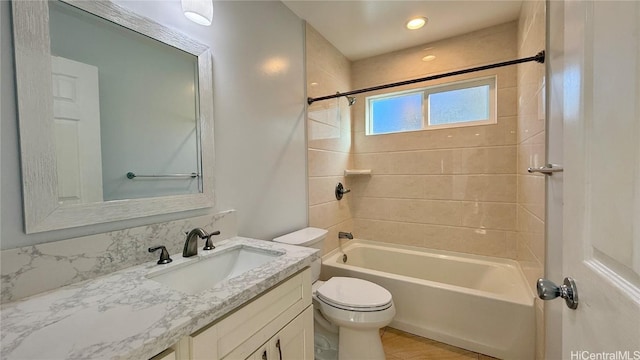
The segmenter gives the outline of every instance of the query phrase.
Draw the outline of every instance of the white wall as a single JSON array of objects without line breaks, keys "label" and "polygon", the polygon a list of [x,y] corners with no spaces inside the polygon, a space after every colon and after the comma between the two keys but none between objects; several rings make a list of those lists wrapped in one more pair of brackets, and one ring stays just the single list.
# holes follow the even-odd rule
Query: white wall
[{"label": "white wall", "polygon": [[304,34],[302,21],[280,2],[264,1],[214,2],[214,24],[210,27],[202,27],[187,20],[182,14],[179,0],[155,1],[120,1],[121,5],[178,30],[211,47],[214,59],[214,94],[215,164],[203,164],[215,167],[216,209],[202,210],[30,235],[24,235],[23,225],[17,120],[9,1],[0,1],[2,81],[1,133],[2,139],[1,228],[0,247],[6,249],[47,242],[210,213],[232,208],[238,210],[238,235],[267,239],[307,225],[306,162],[304,119]]}]

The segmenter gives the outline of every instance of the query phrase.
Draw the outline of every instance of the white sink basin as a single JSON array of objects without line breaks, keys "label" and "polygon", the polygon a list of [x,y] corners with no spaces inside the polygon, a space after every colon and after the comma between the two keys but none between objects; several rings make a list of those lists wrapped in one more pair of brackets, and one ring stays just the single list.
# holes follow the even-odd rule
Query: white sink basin
[{"label": "white sink basin", "polygon": [[233,278],[273,260],[285,253],[243,245],[236,245],[219,251],[213,254],[197,257],[182,264],[170,264],[169,268],[149,273],[146,278],[159,282],[179,291],[192,294],[211,288],[224,281]]}]

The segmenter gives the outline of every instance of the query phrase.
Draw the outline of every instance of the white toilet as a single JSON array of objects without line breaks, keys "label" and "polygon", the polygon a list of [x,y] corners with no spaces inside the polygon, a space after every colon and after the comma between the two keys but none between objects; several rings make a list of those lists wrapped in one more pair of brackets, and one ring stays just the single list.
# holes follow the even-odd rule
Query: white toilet
[{"label": "white toilet", "polygon": [[[385,359],[379,333],[379,329],[389,324],[392,320],[396,312],[392,299],[391,293],[381,286],[361,279],[344,277],[333,277],[325,282],[318,281],[321,267],[321,259],[313,262],[311,268],[312,273],[313,289],[315,345],[315,358],[319,360],[339,359],[344,360],[354,359],[381,360]],[[327,230],[310,227],[276,238],[276,242],[322,249],[323,242],[327,234]]]}]

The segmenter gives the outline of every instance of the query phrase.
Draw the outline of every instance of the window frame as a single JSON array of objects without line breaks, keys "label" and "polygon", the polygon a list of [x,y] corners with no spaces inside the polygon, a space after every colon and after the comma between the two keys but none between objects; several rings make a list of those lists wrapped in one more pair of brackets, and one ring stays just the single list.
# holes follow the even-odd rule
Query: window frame
[{"label": "window frame", "polygon": [[[497,124],[497,75],[487,76],[457,81],[425,87],[369,96],[365,98],[365,130],[366,135],[381,135],[430,130]],[[445,92],[477,87],[489,85],[489,119],[433,125],[431,124],[429,111],[430,103],[429,95]],[[387,99],[415,93],[422,93],[422,128],[414,130],[397,131],[373,133],[373,122],[371,118],[371,114],[372,100],[383,99]]]}]

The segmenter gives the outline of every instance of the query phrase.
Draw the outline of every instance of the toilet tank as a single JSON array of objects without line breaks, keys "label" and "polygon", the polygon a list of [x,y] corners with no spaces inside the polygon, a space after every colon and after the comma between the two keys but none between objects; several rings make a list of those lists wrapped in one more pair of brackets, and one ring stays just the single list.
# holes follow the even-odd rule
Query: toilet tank
[{"label": "toilet tank", "polygon": [[[309,227],[278,237],[273,240],[275,242],[314,248],[322,251],[324,240],[327,234],[327,230],[313,227]],[[315,282],[319,278],[321,267],[321,259],[319,258],[311,263],[312,281]]]}]

